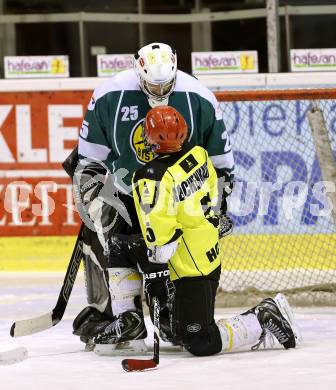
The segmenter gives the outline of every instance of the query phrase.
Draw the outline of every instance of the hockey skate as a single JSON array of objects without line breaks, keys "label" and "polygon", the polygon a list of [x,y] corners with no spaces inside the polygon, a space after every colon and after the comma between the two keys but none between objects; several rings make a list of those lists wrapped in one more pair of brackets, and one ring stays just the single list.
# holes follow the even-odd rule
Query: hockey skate
[{"label": "hockey skate", "polygon": [[267,344],[272,346],[272,336],[276,338],[280,344],[284,346],[284,349],[295,348],[302,340],[299,330],[295,321],[293,313],[286,298],[283,294],[279,293],[275,297],[274,299],[268,298],[264,300],[253,309],[263,330],[259,343],[251,349],[258,349],[261,344]]},{"label": "hockey skate", "polygon": [[95,336],[104,330],[108,324],[110,324],[113,318],[99,311],[95,307],[87,306],[77,315],[73,323],[73,334],[79,336],[81,341],[85,344],[85,351],[91,351],[94,349],[95,345],[93,341],[94,336]]},{"label": "hockey skate", "polygon": [[104,329],[93,338],[93,341],[95,345],[94,352],[99,355],[138,355],[147,352],[147,348],[144,340],[147,336],[147,332],[142,314],[135,311],[126,311],[128,312],[121,313],[114,321],[109,323]]}]

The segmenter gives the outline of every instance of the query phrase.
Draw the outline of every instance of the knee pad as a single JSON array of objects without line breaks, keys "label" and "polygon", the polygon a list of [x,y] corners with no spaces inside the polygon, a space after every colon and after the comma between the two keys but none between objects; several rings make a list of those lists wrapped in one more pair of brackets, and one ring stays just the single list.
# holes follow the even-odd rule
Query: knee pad
[{"label": "knee pad", "polygon": [[108,290],[107,272],[102,270],[92,261],[90,257],[84,256],[83,262],[84,266],[85,284],[86,287],[87,301],[89,305],[94,307],[101,312],[105,312],[112,315],[111,309],[109,288]]},{"label": "knee pad", "polygon": [[185,343],[183,343],[186,349],[192,354],[196,356],[209,356],[221,352],[222,348],[222,343],[220,333],[218,327],[213,324],[207,333],[203,333],[194,336],[190,336],[189,340]]}]

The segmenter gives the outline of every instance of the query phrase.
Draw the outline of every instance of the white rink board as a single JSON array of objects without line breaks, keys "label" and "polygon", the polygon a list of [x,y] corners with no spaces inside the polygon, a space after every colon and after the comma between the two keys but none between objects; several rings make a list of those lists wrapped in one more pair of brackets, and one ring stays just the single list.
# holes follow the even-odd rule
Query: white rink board
[{"label": "white rink board", "polygon": [[[198,76],[198,79],[209,88],[215,91],[230,89],[259,89],[263,88],[268,89],[299,88],[336,88],[336,72],[312,72],[310,73],[276,73],[242,74],[214,75],[208,75]],[[0,92],[27,91],[88,90],[92,90],[107,79],[97,78],[99,77],[78,78],[75,77],[67,79],[48,79],[47,83],[44,79],[28,80],[0,80]]]},{"label": "white rink board", "polygon": [[[63,321],[55,327],[39,334],[18,339],[10,339],[9,328],[12,321],[43,313],[51,309],[56,301],[63,275],[11,274],[0,273],[0,345],[1,350],[22,346],[28,348],[29,358],[12,366],[0,366],[1,390],[19,390],[23,388],[35,390],[85,390],[100,389],[123,390],[161,390],[213,389],[244,390],[267,389],[320,390],[333,389],[336,381],[334,366],[336,359],[336,330],[334,325],[336,318],[336,308],[295,309],[296,314],[305,342],[299,349],[286,351],[282,349],[254,352],[249,351],[202,358],[193,357],[186,352],[172,352],[163,347],[159,369],[141,373],[126,373],[121,370],[121,357],[100,357],[92,353],[82,352],[83,346],[76,337],[72,335],[72,318],[84,307],[83,286],[82,280],[76,285]],[[217,310],[217,317],[228,317],[244,309],[230,309],[230,311]],[[147,344],[152,345],[152,327],[148,324],[149,337]]]}]

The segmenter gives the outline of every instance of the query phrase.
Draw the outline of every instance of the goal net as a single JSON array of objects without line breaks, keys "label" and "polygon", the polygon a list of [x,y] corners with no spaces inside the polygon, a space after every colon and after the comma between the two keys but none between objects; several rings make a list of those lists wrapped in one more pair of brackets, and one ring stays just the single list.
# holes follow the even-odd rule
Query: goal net
[{"label": "goal net", "polygon": [[[224,305],[246,305],[255,303],[259,299],[280,291],[284,292],[292,303],[298,305],[316,304],[321,305],[335,305],[336,277],[336,247],[335,192],[336,167],[331,150],[336,151],[336,89],[305,90],[263,90],[216,92],[226,126],[230,134],[235,160],[236,184],[230,200],[229,211],[235,223],[234,233],[221,241],[222,273],[220,285],[221,294]],[[308,118],[309,112],[316,110],[317,106],[322,112],[327,133],[324,138],[317,134],[318,140],[322,146],[317,153],[316,137],[313,137],[314,126]],[[317,131],[323,125],[315,121]]]}]

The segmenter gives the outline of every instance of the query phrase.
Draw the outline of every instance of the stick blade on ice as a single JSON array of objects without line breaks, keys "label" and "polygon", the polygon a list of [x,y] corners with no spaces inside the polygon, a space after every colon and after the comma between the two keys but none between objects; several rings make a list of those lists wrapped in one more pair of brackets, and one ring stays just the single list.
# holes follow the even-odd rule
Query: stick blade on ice
[{"label": "stick blade on ice", "polygon": [[157,368],[157,363],[152,359],[145,360],[135,359],[126,359],[122,360],[122,366],[124,370],[128,372],[135,371],[142,371]]},{"label": "stick blade on ice", "polygon": [[23,361],[23,360],[27,359],[28,355],[28,350],[24,347],[18,347],[11,350],[0,352],[0,365],[8,365]]},{"label": "stick blade on ice", "polygon": [[84,223],[82,223],[68,266],[58,298],[57,302],[52,311],[37,317],[18,321],[12,324],[10,331],[10,335],[13,337],[17,337],[29,335],[49,329],[59,323],[62,319],[66,309],[76,278],[83,254],[82,249],[83,245],[82,234],[84,227]]},{"label": "stick blade on ice", "polygon": [[10,335],[13,337],[19,337],[28,335],[42,331],[50,328],[54,325],[52,319],[52,312],[42,315],[41,316],[29,319],[16,321],[16,322],[12,324],[10,331]]}]

